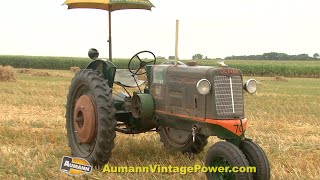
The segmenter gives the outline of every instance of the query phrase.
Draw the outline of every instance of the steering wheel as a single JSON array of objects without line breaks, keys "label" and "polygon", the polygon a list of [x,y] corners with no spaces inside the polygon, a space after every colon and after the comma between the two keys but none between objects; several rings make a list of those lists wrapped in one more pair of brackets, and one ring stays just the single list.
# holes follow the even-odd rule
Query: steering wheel
[{"label": "steering wheel", "polygon": [[[147,65],[151,63],[155,64],[156,62],[156,56],[150,51],[141,51],[137,53],[130,59],[130,60],[128,64],[128,68],[130,72],[134,75],[141,75],[146,73],[147,72],[138,73],[140,69],[144,68]],[[148,53],[152,55],[153,56],[153,60],[147,62],[140,59],[139,55],[143,53]],[[134,67],[132,62],[136,57],[139,61],[139,68],[136,70],[133,69]]]}]

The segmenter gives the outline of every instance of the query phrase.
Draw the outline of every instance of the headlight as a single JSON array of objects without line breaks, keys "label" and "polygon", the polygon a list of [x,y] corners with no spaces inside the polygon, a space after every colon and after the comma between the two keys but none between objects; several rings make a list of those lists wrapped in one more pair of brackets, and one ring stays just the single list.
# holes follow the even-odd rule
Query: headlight
[{"label": "headlight", "polygon": [[209,93],[210,93],[211,87],[211,86],[210,82],[206,79],[203,79],[199,80],[196,86],[197,90],[201,95],[205,95]]},{"label": "headlight", "polygon": [[257,84],[256,80],[252,79],[249,79],[244,85],[244,90],[251,94],[255,93],[257,89]]}]

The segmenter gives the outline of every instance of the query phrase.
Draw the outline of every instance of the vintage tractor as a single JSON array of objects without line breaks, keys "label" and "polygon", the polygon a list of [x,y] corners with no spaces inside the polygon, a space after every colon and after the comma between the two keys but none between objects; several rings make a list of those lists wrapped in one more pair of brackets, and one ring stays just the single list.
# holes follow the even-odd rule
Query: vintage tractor
[{"label": "vintage tractor", "polygon": [[[112,153],[116,132],[128,134],[135,134],[156,131],[165,147],[173,148],[184,153],[199,154],[207,144],[208,136],[216,136],[223,140],[215,144],[209,149],[205,159],[205,166],[228,166],[233,167],[256,166],[256,173],[206,173],[208,179],[253,179],[266,180],[270,178],[270,171],[268,159],[264,152],[260,147],[245,136],[247,121],[244,115],[244,104],[243,91],[253,94],[257,88],[257,83],[252,78],[243,84],[243,78],[240,70],[222,65],[216,67],[208,66],[199,66],[192,64],[166,62],[162,64],[156,65],[156,57],[151,51],[142,51],[134,55],[128,63],[128,69],[118,69],[111,61],[104,59],[97,59],[98,51],[94,49],[89,49],[89,57],[94,60],[84,69],[78,72],[72,80],[67,98],[66,115],[66,126],[69,144],[73,156],[84,158],[96,167],[100,167],[107,163]],[[113,93],[114,83],[124,88],[124,92]],[[154,59],[150,60],[140,59],[141,54],[149,53]],[[137,87],[139,91],[131,93],[126,89],[132,87]],[[138,79],[137,75],[146,74],[146,81]]]}]

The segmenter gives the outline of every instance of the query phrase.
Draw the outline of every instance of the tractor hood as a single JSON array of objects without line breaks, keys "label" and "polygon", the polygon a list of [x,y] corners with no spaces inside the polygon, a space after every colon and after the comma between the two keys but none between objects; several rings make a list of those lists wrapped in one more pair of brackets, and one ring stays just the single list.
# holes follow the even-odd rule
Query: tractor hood
[{"label": "tractor hood", "polygon": [[[182,66],[162,65],[152,66],[150,82],[150,92],[154,98],[155,102],[155,109],[156,111],[173,115],[189,117],[204,120],[207,118],[214,119],[226,119],[243,117],[243,99],[242,76],[241,72],[237,69],[225,67],[201,66]],[[209,93],[205,95],[200,94],[197,88],[197,83],[205,78],[210,84],[211,88]]]}]

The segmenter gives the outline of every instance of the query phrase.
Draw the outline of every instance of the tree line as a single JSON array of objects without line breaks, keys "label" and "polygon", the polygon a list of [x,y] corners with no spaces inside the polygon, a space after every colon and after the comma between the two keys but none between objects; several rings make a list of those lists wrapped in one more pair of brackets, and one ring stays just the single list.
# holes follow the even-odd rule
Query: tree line
[{"label": "tree line", "polygon": [[[311,57],[307,54],[290,55],[285,53],[273,52],[268,52],[270,53],[265,53],[261,55],[244,55],[236,56],[234,55],[225,57],[224,59],[229,60],[320,60],[320,56],[319,53],[314,53],[312,57]],[[210,58],[199,53],[197,53],[192,56],[192,60],[219,60],[224,58]],[[174,60],[175,58],[175,56],[169,56],[168,59],[170,60]],[[166,58],[161,56],[158,56],[157,59],[161,59],[166,60]]]},{"label": "tree line", "polygon": [[318,53],[314,53],[312,57],[311,57],[307,54],[289,55],[285,53],[271,52],[267,53],[265,53],[261,55],[252,55],[232,56],[225,57],[225,59],[232,60],[240,60],[238,59],[245,60],[314,60],[319,59],[319,55]]}]

